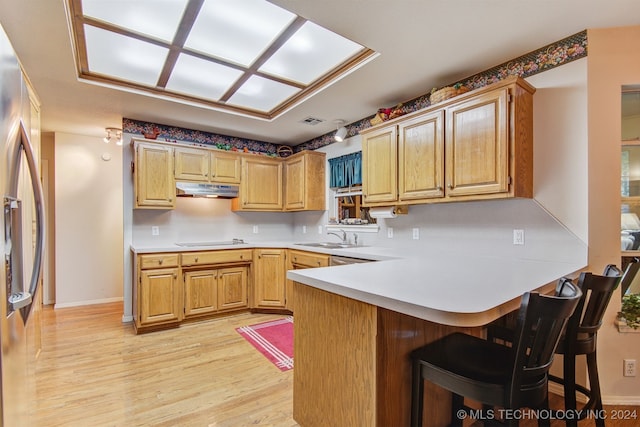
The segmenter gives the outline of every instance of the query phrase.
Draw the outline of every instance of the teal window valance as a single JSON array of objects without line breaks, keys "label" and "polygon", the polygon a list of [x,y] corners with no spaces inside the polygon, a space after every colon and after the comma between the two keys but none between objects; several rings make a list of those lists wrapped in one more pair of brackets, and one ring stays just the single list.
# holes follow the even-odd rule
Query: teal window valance
[{"label": "teal window valance", "polygon": [[362,181],[362,152],[358,150],[358,152],[345,155],[335,158],[329,159],[330,179],[330,188],[337,188],[348,187],[356,185],[361,185]]}]

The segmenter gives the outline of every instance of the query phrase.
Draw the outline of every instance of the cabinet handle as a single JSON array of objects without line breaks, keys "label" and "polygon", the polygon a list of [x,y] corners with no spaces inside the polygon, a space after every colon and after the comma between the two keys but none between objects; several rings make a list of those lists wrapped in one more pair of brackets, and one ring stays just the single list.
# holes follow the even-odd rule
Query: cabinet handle
[{"label": "cabinet handle", "polygon": [[177,279],[177,275],[175,272],[173,275],[174,279]]},{"label": "cabinet handle", "polygon": [[297,257],[294,257],[293,261],[296,262],[297,261]]},{"label": "cabinet handle", "polygon": [[319,261],[317,261],[318,266],[322,265],[321,264],[321,262]]},{"label": "cabinet handle", "polygon": [[199,258],[197,256],[196,258],[195,256],[194,260],[197,264]]},{"label": "cabinet handle", "polygon": [[442,191],[442,187],[441,186],[437,186],[436,189],[438,191]]},{"label": "cabinet handle", "polygon": [[240,259],[243,259],[243,255],[240,255]]},{"label": "cabinet handle", "polygon": [[163,260],[161,259],[158,261],[159,265],[162,265],[163,264]]},{"label": "cabinet handle", "polygon": [[455,187],[451,184],[449,184],[448,187],[449,189],[453,189]]}]

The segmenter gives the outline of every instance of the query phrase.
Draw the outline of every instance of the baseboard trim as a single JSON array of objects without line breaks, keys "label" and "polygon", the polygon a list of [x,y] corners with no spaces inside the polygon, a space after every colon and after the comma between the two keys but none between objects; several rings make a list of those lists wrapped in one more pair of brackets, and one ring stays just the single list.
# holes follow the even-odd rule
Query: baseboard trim
[{"label": "baseboard trim", "polygon": [[117,302],[122,302],[124,297],[116,297],[114,298],[109,298],[94,300],[81,301],[65,303],[54,303],[54,309],[74,307],[101,304]]},{"label": "baseboard trim", "polygon": [[[623,405],[640,406],[640,396],[623,396],[609,395],[607,396],[602,396],[603,405]],[[555,383],[550,381],[548,384],[548,388],[549,392],[564,397],[564,390],[562,384]],[[578,394],[576,399],[578,403],[587,403],[587,397],[579,393]]]}]

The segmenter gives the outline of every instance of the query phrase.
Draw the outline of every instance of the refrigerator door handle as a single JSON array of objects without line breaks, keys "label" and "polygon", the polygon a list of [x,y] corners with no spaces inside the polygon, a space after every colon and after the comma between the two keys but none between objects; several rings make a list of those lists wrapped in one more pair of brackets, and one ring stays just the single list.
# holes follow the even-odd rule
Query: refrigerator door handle
[{"label": "refrigerator door handle", "polygon": [[17,196],[20,164],[21,158],[21,149],[24,152],[30,176],[35,204],[36,222],[36,241],[33,266],[31,277],[29,281],[29,289],[15,296],[17,301],[13,304],[15,308],[20,308],[25,325],[31,310],[31,299],[36,293],[42,274],[42,268],[45,244],[45,222],[44,197],[33,150],[29,138],[22,120],[20,120],[15,149],[11,160],[14,167],[10,179],[10,190],[13,197]]}]

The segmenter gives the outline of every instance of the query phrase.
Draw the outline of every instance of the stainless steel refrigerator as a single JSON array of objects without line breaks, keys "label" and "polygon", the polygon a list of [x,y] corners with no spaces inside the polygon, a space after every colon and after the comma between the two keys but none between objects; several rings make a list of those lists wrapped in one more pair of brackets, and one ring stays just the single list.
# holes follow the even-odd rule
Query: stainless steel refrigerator
[{"label": "stainless steel refrigerator", "polygon": [[42,188],[38,174],[37,163],[30,140],[30,104],[28,90],[12,46],[4,30],[0,26],[0,194],[3,200],[3,213],[0,217],[0,226],[3,231],[4,243],[0,250],[3,256],[4,272],[0,273],[0,320],[1,410],[0,425],[9,427],[30,425],[32,409],[35,403],[34,367],[29,365],[34,359],[28,355],[30,323],[33,323],[32,308],[41,278],[45,233],[45,217]]}]

